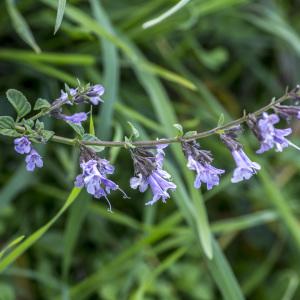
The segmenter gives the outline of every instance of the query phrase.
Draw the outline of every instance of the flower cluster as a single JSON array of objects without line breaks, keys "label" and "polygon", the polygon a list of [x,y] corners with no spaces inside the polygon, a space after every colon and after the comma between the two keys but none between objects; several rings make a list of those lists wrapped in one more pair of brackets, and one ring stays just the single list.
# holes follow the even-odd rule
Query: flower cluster
[{"label": "flower cluster", "polygon": [[236,167],[234,171],[233,176],[231,180],[234,183],[240,182],[240,181],[249,179],[261,168],[259,164],[255,162],[252,162],[249,158],[245,153],[241,144],[237,140],[237,134],[242,129],[238,126],[237,126],[220,135],[220,138],[230,151],[234,160],[236,164]]},{"label": "flower cluster", "polygon": [[284,148],[288,147],[290,142],[285,137],[293,133],[291,128],[282,129],[278,129],[273,126],[278,123],[279,123],[280,119],[279,119],[278,115],[274,114],[268,115],[267,113],[263,113],[261,118],[257,121],[255,117],[250,117],[248,123],[250,127],[260,143],[260,149],[257,150],[256,153],[260,154],[265,152],[275,147],[276,152],[281,152]]},{"label": "flower cluster", "polygon": [[195,140],[190,142],[182,142],[182,148],[185,155],[188,161],[187,166],[190,170],[194,170],[197,174],[196,178],[194,182],[194,187],[198,189],[201,187],[201,183],[206,183],[208,191],[214,187],[214,186],[219,184],[219,176],[225,172],[224,170],[213,167],[211,164],[213,160],[210,152],[205,150],[201,150],[199,145]]},{"label": "flower cluster", "polygon": [[22,154],[27,154],[25,159],[26,165],[26,169],[31,172],[35,170],[36,167],[41,168],[43,167],[43,161],[41,157],[38,153],[31,145],[31,141],[25,136],[21,137],[14,140],[15,150],[17,153]]},{"label": "flower cluster", "polygon": [[112,191],[119,190],[123,193],[123,197],[128,197],[119,187],[116,183],[106,177],[106,176],[114,173],[114,167],[106,159],[102,159],[97,156],[95,152],[86,147],[82,147],[81,150],[80,162],[80,166],[82,170],[82,173],[76,177],[75,186],[80,187],[85,187],[88,193],[99,199],[99,198],[104,197],[109,205],[109,209],[111,212],[111,206],[107,196]]},{"label": "flower cluster", "polygon": [[76,104],[76,105],[84,103],[89,103],[93,105],[97,105],[103,101],[101,97],[104,94],[105,90],[103,86],[99,84],[83,86],[80,86],[76,88],[67,88],[66,91],[62,90],[59,98],[52,103],[52,107],[54,107],[51,112],[51,115],[57,119],[68,121],[75,124],[81,125],[81,123],[87,120],[88,114],[89,113],[83,112],[76,113],[72,115],[67,115],[63,113],[62,108],[63,104],[71,105]]},{"label": "flower cluster", "polygon": [[[149,187],[152,193],[152,199],[145,204],[152,205],[160,200],[165,203],[170,197],[169,192],[175,190],[176,186],[171,180],[171,175],[163,169],[165,154],[164,149],[168,146],[168,142],[181,142],[182,149],[187,161],[187,167],[191,170],[196,172],[194,186],[197,190],[204,184],[209,191],[220,183],[220,176],[226,172],[212,165],[213,159],[211,152],[200,148],[200,144],[196,142],[197,134],[193,138],[185,136],[173,138],[163,141],[148,141],[146,145],[154,145],[146,147],[140,142],[133,145],[131,138],[129,142],[114,142],[119,145],[129,146],[134,168],[134,175],[130,180],[130,187],[144,193]],[[277,103],[273,102],[258,112],[245,116],[239,121],[232,122],[237,126],[221,126],[209,131],[207,135],[214,133],[219,134],[221,140],[229,150],[236,165],[231,180],[234,183],[249,179],[261,169],[260,165],[249,158],[245,152],[242,145],[238,140],[238,136],[241,132],[241,123],[245,121],[261,145],[256,153],[261,154],[272,149],[280,152],[288,146],[292,146],[300,150],[300,148],[295,145],[287,138],[293,132],[290,127],[281,129],[274,126],[280,122],[280,117],[289,121],[294,117],[300,120],[300,106],[281,106],[277,100]],[[114,173],[114,168],[108,160],[99,157],[93,149],[87,146],[90,145],[83,140],[76,143],[81,145],[80,163],[81,173],[76,177],[75,186],[86,188],[87,192],[96,198],[105,198],[111,208],[108,196],[112,191],[120,190],[124,197],[127,197],[117,184],[107,177]],[[94,85],[80,86],[74,89],[66,87],[66,91],[61,91],[60,97],[53,102],[49,109],[50,114],[54,117],[76,124],[80,124],[87,119],[88,114],[84,112],[78,112],[72,115],[65,115],[61,109],[64,104],[71,105],[85,103],[96,105],[103,101],[101,97],[105,90],[100,84]],[[16,153],[25,154],[26,167],[28,171],[33,171],[36,167],[40,168],[44,165],[42,158],[32,147],[31,143],[38,140],[35,135],[31,135],[32,127],[29,119],[27,123],[23,120],[24,129],[23,136],[14,140]],[[289,97],[299,100],[299,86],[291,92]],[[43,129],[43,124],[36,120],[35,128]],[[275,113],[269,114],[265,111],[273,109]],[[39,131],[35,129],[37,135],[39,138]],[[70,144],[74,144],[73,139]]]},{"label": "flower cluster", "polygon": [[145,192],[150,185],[153,196],[152,200],[147,202],[146,205],[152,205],[160,199],[165,203],[170,196],[168,190],[176,190],[176,185],[170,181],[171,175],[163,169],[163,162],[165,154],[163,149],[168,145],[158,145],[156,154],[154,154],[147,149],[140,147],[135,148],[131,150],[132,160],[133,158],[134,170],[135,176],[130,179],[130,184],[131,188],[135,189],[139,188],[139,192]]}]

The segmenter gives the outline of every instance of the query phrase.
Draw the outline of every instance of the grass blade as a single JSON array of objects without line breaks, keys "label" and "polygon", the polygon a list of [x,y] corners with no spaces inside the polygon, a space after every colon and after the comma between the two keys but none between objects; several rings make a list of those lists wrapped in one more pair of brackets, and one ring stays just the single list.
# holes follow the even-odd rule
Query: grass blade
[{"label": "grass blade", "polygon": [[54,34],[56,34],[60,27],[63,19],[66,3],[66,0],[58,0],[57,14],[56,19],[55,25]]},{"label": "grass blade", "polygon": [[36,231],[28,237],[25,241],[20,244],[12,251],[0,261],[0,273],[4,270],[11,264],[28,249],[38,241],[50,228],[57,220],[77,198],[81,190],[81,189],[77,188],[73,188],[73,189],[69,195],[64,205],[63,206],[54,217],[43,226]]},{"label": "grass blade", "polygon": [[8,12],[9,15],[12,21],[14,28],[19,36],[23,39],[23,41],[29,45],[36,53],[40,53],[41,51],[35,40],[35,39],[26,21],[20,13],[17,8],[13,0],[6,0],[6,4]]}]

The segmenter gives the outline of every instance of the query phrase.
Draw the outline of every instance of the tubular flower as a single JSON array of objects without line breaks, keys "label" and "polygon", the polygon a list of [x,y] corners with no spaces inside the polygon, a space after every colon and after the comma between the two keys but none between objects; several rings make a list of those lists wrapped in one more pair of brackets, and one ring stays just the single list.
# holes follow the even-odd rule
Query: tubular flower
[{"label": "tubular flower", "polygon": [[258,121],[252,117],[252,120],[248,121],[248,124],[260,142],[260,149],[257,150],[256,153],[260,154],[269,150],[275,147],[275,151],[280,152],[285,148],[290,145],[294,146],[288,139],[284,138],[292,133],[292,128],[280,129],[274,128],[274,124],[277,124],[281,119],[275,114],[271,114],[263,113],[261,118]]},{"label": "tubular flower", "polygon": [[14,148],[17,153],[22,154],[28,154],[31,150],[31,141],[25,136],[21,137],[14,140],[14,144],[15,146]]},{"label": "tubular flower", "polygon": [[76,124],[80,124],[81,126],[81,122],[83,122],[87,120],[87,113],[83,112],[79,112],[81,113],[76,113],[72,115],[69,116],[65,115],[61,114],[63,115],[61,115],[63,119],[70,122]]},{"label": "tubular flower", "polygon": [[86,103],[90,103],[94,105],[98,105],[100,101],[101,102],[104,102],[101,98],[105,91],[104,87],[99,84],[95,84],[97,85],[91,85],[93,86],[88,85],[84,87],[71,88],[66,91],[61,90],[61,96],[56,100],[56,104],[58,102],[64,102],[71,105],[74,103],[77,104]]},{"label": "tubular flower", "polygon": [[99,158],[93,151],[87,148],[81,148],[81,161],[80,166],[82,170],[82,173],[76,177],[75,186],[80,187],[85,187],[88,193],[92,195],[96,198],[104,197],[109,205],[109,211],[111,211],[111,206],[107,196],[113,190],[120,190],[123,194],[124,197],[127,197],[125,193],[121,190],[117,184],[111,180],[107,178],[107,174],[113,174],[115,168],[107,160]]},{"label": "tubular flower", "polygon": [[134,165],[134,169],[135,177],[130,178],[130,184],[131,188],[135,189],[139,188],[139,192],[145,192],[149,185],[152,191],[153,195],[152,200],[147,202],[146,205],[152,205],[160,199],[165,203],[170,196],[168,190],[176,190],[176,185],[168,180],[171,180],[171,175],[162,169],[165,154],[163,150],[168,145],[158,145],[156,155],[142,147],[139,147],[131,150]]},{"label": "tubular flower", "polygon": [[75,124],[80,124],[80,126],[82,122],[87,120],[87,113],[83,112],[76,113],[70,116],[64,114],[62,108],[63,104],[71,105],[76,104],[87,103],[97,105],[101,102],[104,102],[101,97],[104,94],[105,90],[103,86],[99,84],[94,85],[90,86],[89,84],[85,86],[80,86],[76,88],[71,88],[66,91],[62,90],[59,98],[55,100],[52,104],[53,109],[50,111],[51,116],[57,119],[63,120],[71,122]]},{"label": "tubular flower", "polygon": [[88,90],[86,94],[88,97],[90,102],[94,105],[98,105],[100,101],[101,102],[104,102],[101,97],[104,94],[105,90],[103,86],[99,84],[98,84],[91,86]]},{"label": "tubular flower", "polygon": [[26,165],[26,169],[31,172],[35,170],[36,167],[41,168],[43,167],[43,161],[41,157],[36,150],[32,148],[31,143],[31,141],[25,136],[24,136],[14,140],[15,150],[17,152],[21,154],[27,154],[25,159]]},{"label": "tubular flower", "polygon": [[289,106],[281,105],[277,105],[273,108],[274,110],[274,111],[280,115],[280,117],[284,118],[288,120],[289,120],[293,117],[295,117],[298,119],[300,119],[300,107],[298,106]]},{"label": "tubular flower", "polygon": [[252,162],[249,158],[245,153],[241,144],[237,140],[237,133],[240,129],[240,127],[235,127],[225,133],[220,135],[220,138],[230,151],[236,164],[236,168],[235,169],[232,177],[231,182],[236,183],[241,181],[250,179],[253,175],[257,173],[257,171],[261,168],[259,164],[255,162]]},{"label": "tubular flower", "polygon": [[189,142],[182,142],[182,148],[184,153],[188,161],[187,166],[190,170],[194,170],[197,174],[194,183],[194,187],[198,189],[201,187],[201,183],[205,183],[207,186],[208,191],[213,188],[213,186],[219,185],[219,176],[225,172],[224,170],[215,168],[211,164],[213,160],[211,153],[208,151],[200,149],[200,145],[195,141]]},{"label": "tubular flower", "polygon": [[41,168],[43,167],[43,162],[42,158],[38,153],[36,150],[32,149],[28,155],[27,155],[25,159],[26,163],[26,167],[27,171],[31,171],[30,172],[34,171],[36,167]]}]

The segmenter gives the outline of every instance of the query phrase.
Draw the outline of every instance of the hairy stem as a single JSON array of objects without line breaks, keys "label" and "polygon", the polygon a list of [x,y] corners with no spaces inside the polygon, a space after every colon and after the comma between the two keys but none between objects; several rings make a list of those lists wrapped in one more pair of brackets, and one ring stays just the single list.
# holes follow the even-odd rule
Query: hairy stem
[{"label": "hairy stem", "polygon": [[[130,144],[139,147],[148,146],[155,146],[160,144],[164,144],[179,143],[183,141],[191,141],[203,138],[210,136],[214,134],[218,134],[227,129],[231,127],[239,125],[246,122],[249,116],[246,112],[243,116],[235,120],[209,130],[199,132],[191,136],[186,137],[182,137],[164,138],[158,140],[138,141],[134,141]],[[263,107],[255,112],[251,113],[251,115],[258,116],[262,113],[267,111],[271,109],[276,105],[280,104],[280,103],[289,99],[294,99],[298,97],[298,86],[296,89],[284,95],[276,100],[273,99],[269,104]],[[124,141],[102,141],[80,141],[80,144],[85,145],[89,145],[113,147],[128,147],[128,143]],[[55,135],[49,140],[55,142],[73,146],[78,144],[76,140]],[[53,110],[61,106],[63,104],[62,102],[53,106],[47,110],[39,113],[29,119],[34,120],[49,113]],[[25,131],[24,127],[20,126],[16,126],[16,129],[21,132]]]}]

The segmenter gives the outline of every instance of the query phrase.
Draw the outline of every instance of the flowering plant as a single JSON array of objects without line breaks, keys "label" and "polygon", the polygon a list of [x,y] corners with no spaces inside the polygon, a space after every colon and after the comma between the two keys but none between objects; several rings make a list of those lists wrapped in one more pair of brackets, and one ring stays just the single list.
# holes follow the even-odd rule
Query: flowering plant
[{"label": "flowering plant", "polygon": [[[249,179],[261,169],[260,165],[249,158],[245,152],[241,143],[237,140],[243,123],[247,124],[260,143],[260,147],[255,153],[261,154],[274,148],[280,152],[290,145],[298,149],[300,149],[285,137],[293,133],[291,128],[278,129],[274,125],[280,122],[280,116],[286,119],[299,118],[300,112],[300,106],[284,106],[280,103],[289,99],[294,100],[298,99],[300,90],[298,86],[281,97],[255,112],[244,116],[227,124],[220,125],[213,129],[202,132],[189,132],[184,134],[181,124],[174,124],[179,132],[178,136],[171,138],[162,138],[150,141],[142,141],[136,140],[139,136],[138,130],[130,123],[132,134],[129,138],[125,136],[125,141],[102,141],[93,135],[85,133],[82,123],[88,120],[88,112],[77,112],[71,115],[66,115],[63,111],[64,106],[78,106],[83,103],[88,103],[93,106],[103,102],[104,87],[100,84],[92,85],[84,85],[80,84],[75,88],[66,87],[58,98],[51,103],[44,99],[38,99],[35,104],[34,109],[40,111],[31,117],[27,117],[31,112],[31,105],[22,93],[12,89],[7,91],[7,99],[16,110],[18,116],[15,120],[9,116],[0,116],[0,134],[13,137],[15,151],[19,154],[25,155],[26,169],[31,172],[38,168],[42,168],[44,164],[43,157],[33,148],[32,143],[46,143],[51,141],[80,147],[80,166],[82,173],[75,178],[75,186],[86,188],[87,192],[97,198],[105,198],[111,211],[111,206],[107,196],[113,191],[118,190],[126,197],[128,197],[119,186],[106,176],[113,174],[115,169],[107,160],[98,156],[97,152],[101,151],[106,147],[123,147],[129,150],[133,161],[134,175],[130,180],[130,187],[144,193],[149,186],[154,196],[146,205],[152,205],[161,199],[164,203],[170,196],[169,191],[176,191],[176,184],[172,182],[171,176],[163,167],[163,163],[167,146],[172,143],[180,143],[184,154],[187,160],[187,167],[191,170],[196,171],[194,186],[198,190],[204,182],[208,190],[219,184],[221,175],[225,173],[225,170],[212,166],[213,157],[210,151],[202,150],[197,140],[215,134],[219,135],[221,140],[231,153],[236,165],[231,181],[235,183]],[[44,124],[39,119],[46,115],[64,121],[73,128],[77,135],[75,139],[58,136],[53,132],[45,129]],[[271,115],[266,112],[271,109],[275,110]]]}]

